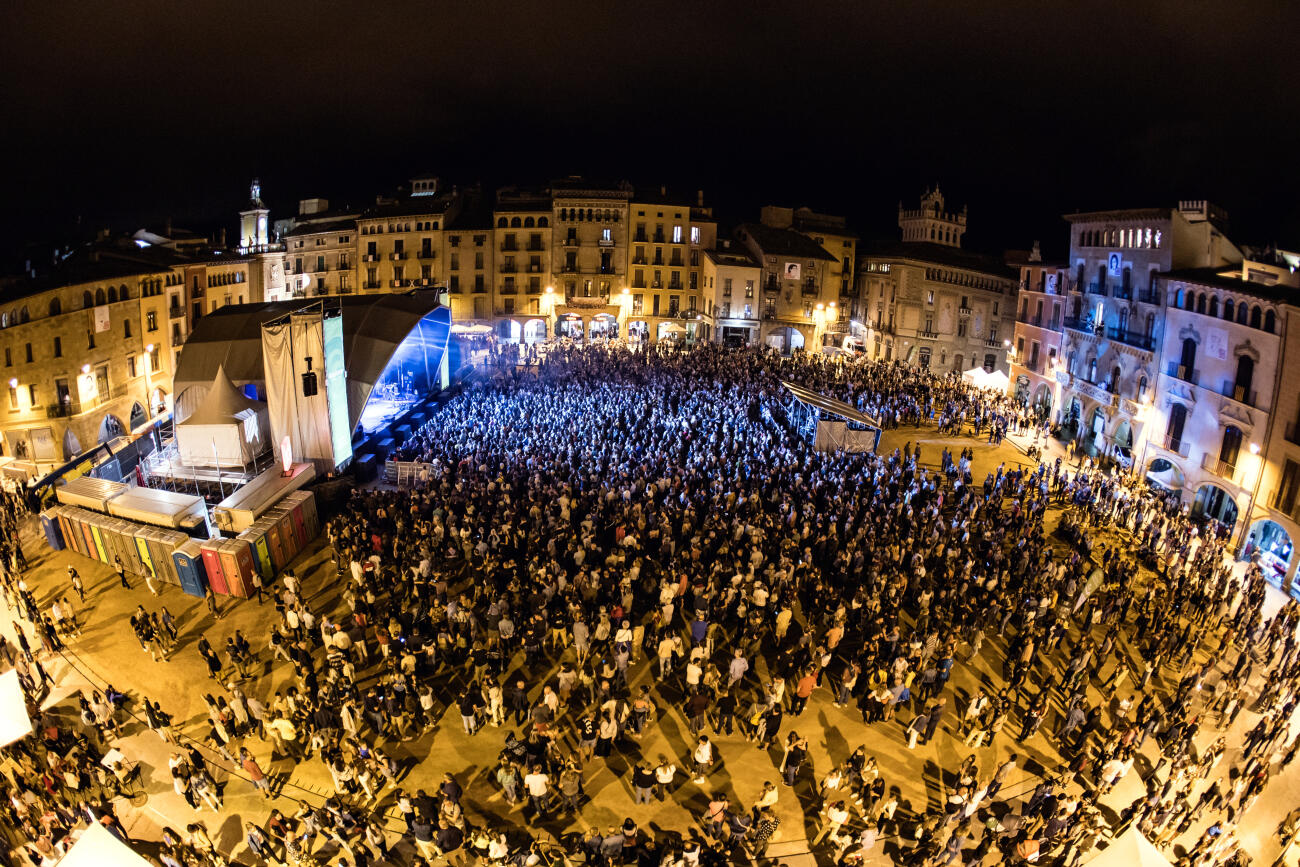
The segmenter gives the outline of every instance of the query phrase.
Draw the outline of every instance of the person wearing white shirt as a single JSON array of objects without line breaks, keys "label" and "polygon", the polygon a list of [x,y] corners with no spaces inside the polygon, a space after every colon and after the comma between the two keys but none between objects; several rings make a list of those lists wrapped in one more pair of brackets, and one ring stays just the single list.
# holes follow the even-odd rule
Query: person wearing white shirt
[{"label": "person wearing white shirt", "polygon": [[705,780],[705,775],[714,762],[713,746],[707,736],[701,734],[693,754],[696,775],[693,781],[697,784],[703,784]]}]

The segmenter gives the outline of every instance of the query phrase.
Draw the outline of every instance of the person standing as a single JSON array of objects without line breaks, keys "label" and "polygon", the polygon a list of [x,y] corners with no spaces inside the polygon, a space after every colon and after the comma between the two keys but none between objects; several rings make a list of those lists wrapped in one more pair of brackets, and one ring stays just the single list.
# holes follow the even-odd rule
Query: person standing
[{"label": "person standing", "polygon": [[125,575],[125,567],[119,554],[114,557],[114,569],[119,579],[121,586],[126,589],[132,589]]},{"label": "person standing", "polygon": [[654,773],[642,762],[638,762],[634,768],[632,776],[632,785],[635,804],[649,804],[656,781]]},{"label": "person standing", "polygon": [[693,753],[695,776],[693,780],[697,785],[702,785],[705,781],[705,776],[715,761],[713,745],[706,735],[700,735]]}]

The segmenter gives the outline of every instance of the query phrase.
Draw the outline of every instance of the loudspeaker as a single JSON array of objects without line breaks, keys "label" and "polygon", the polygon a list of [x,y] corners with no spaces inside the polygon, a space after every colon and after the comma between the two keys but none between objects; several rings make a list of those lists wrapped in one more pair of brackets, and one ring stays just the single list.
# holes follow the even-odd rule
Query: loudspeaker
[{"label": "loudspeaker", "polygon": [[302,373],[302,386],[303,396],[309,397],[317,395],[317,374],[312,371]]}]

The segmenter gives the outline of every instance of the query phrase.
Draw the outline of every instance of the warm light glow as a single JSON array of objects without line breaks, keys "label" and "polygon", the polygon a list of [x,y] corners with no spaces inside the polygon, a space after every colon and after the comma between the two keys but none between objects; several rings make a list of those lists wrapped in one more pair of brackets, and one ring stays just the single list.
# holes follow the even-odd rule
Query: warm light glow
[{"label": "warm light glow", "polygon": [[11,378],[9,381],[10,388],[17,388],[18,384],[17,378]]},{"label": "warm light glow", "polygon": [[91,366],[87,363],[82,365],[81,372],[84,374],[89,374],[91,370]]},{"label": "warm light glow", "polygon": [[1010,347],[1011,343],[1012,342],[1008,339],[1004,339],[1004,347]]},{"label": "warm light glow", "polygon": [[151,343],[145,346],[145,351],[149,353],[153,352],[155,348],[155,344]]},{"label": "warm light glow", "polygon": [[282,469],[285,474],[289,474],[292,463],[291,441],[287,434],[282,438],[281,445],[281,457]]},{"label": "warm light glow", "polygon": [[553,294],[554,290],[553,286],[548,285],[545,290],[546,295],[547,294]]},{"label": "warm light glow", "polygon": [[1260,448],[1259,444],[1255,443],[1251,443],[1249,446],[1250,452],[1254,455],[1258,455],[1260,452]]}]

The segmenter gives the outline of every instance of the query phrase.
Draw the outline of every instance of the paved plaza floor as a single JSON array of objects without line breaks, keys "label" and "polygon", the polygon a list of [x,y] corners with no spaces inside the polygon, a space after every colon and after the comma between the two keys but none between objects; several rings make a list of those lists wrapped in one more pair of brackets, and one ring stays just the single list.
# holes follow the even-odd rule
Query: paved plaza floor
[{"label": "paved plaza floor", "polygon": [[[84,578],[88,598],[79,611],[84,624],[81,637],[70,641],[65,655],[44,661],[58,683],[48,703],[71,718],[70,694],[108,681],[121,690],[160,702],[185,735],[199,740],[208,732],[204,693],[220,694],[194,644],[202,632],[217,649],[238,629],[249,639],[260,660],[242,688],[264,700],[295,683],[290,666],[271,662],[267,639],[276,620],[272,602],[221,600],[221,619],[214,620],[203,603],[170,586],[156,599],[141,580],[125,591],[109,568],[69,552],[50,552],[30,520],[23,535],[31,568],[26,578],[44,608],[69,590],[65,567],[74,564]],[[767,854],[792,867],[813,864],[809,843],[819,827],[817,781],[861,744],[876,757],[886,784],[899,790],[902,815],[944,803],[946,778],[971,752],[953,732],[958,710],[977,687],[998,688],[1006,643],[993,634],[971,666],[959,661],[946,692],[950,707],[943,729],[930,743],[909,751],[901,723],[864,725],[856,708],[835,708],[828,690],[818,688],[801,717],[786,716],[781,733],[796,730],[809,739],[810,757],[794,788],[780,787],[780,836]],[[711,734],[721,759],[703,785],[695,785],[684,771],[667,799],[644,807],[633,804],[628,767],[637,760],[665,756],[686,770],[693,738],[680,711],[678,684],[670,682],[658,694],[659,717],[642,739],[628,739],[609,759],[594,758],[585,769],[586,801],[579,814],[561,813],[528,824],[536,832],[556,834],[618,824],[630,815],[643,828],[692,834],[712,792],[724,791],[735,805],[752,805],[766,781],[780,782],[781,749],[759,750],[740,735]],[[140,722],[132,722],[118,745],[129,757],[140,760],[148,797],[119,803],[119,814],[132,837],[157,840],[162,825],[180,829],[197,818],[205,821],[219,847],[242,863],[256,863],[243,842],[242,822],[265,820],[269,806],[244,779],[227,774],[224,810],[195,812],[172,790],[166,762],[171,748]],[[451,704],[435,730],[408,742],[386,741],[383,746],[406,767],[403,788],[435,790],[444,772],[452,772],[464,787],[466,811],[472,822],[523,824],[532,817],[505,802],[490,775],[508,729],[488,726],[472,736],[462,733],[458,709]],[[1010,738],[1020,727],[1013,721],[994,745],[975,751],[984,778],[1013,752],[1020,755],[1020,769],[997,797],[1012,800],[1034,788],[1039,772],[1061,766],[1052,738],[1060,712],[1054,707],[1040,733],[1022,745]],[[1274,778],[1238,830],[1257,863],[1269,864],[1279,855],[1273,829],[1296,802],[1300,770],[1295,765]],[[301,800],[318,805],[332,790],[329,775],[318,759],[298,763],[271,755],[269,743],[252,737],[242,742],[276,778],[277,806],[289,814]],[[938,437],[932,428],[886,431],[881,451],[920,441],[923,463],[935,468],[941,448],[974,448],[973,475],[976,485],[999,464],[1029,466],[1020,447],[1008,442],[995,447],[970,438]],[[313,610],[328,616],[346,611],[331,554],[320,538],[299,558],[296,569]],[[127,621],[138,604],[153,612],[165,605],[177,619],[182,638],[169,662],[155,662],[140,648]],[[1137,773],[1148,773],[1157,756],[1150,740],[1134,770],[1103,803],[1116,813],[1143,792]],[[389,785],[368,807],[385,814],[393,841],[403,829]],[[1258,717],[1247,710],[1236,722],[1220,772],[1225,772],[1239,753],[1234,744]],[[879,843],[869,864],[891,864],[904,842],[892,836]],[[632,689],[654,681],[654,673],[643,657],[632,669]],[[1205,824],[1201,822],[1177,846],[1191,845]],[[527,679],[536,692],[543,682],[540,669]],[[751,676],[767,677],[766,665],[759,659]],[[1176,672],[1166,672],[1162,690],[1178,682]],[[1107,534],[1103,543],[1126,545],[1131,541]],[[411,849],[402,846],[395,863],[405,863]],[[214,766],[228,770],[230,764],[213,755]],[[317,843],[322,861],[334,851]],[[1103,700],[1094,682],[1089,700]],[[11,616],[0,627],[12,637]],[[1205,743],[1219,736],[1210,726]],[[1053,525],[1060,511],[1051,510],[1048,521]]]}]

